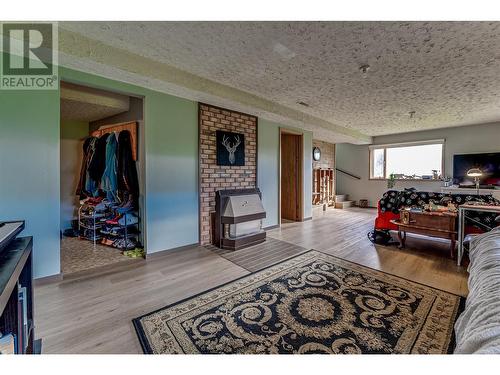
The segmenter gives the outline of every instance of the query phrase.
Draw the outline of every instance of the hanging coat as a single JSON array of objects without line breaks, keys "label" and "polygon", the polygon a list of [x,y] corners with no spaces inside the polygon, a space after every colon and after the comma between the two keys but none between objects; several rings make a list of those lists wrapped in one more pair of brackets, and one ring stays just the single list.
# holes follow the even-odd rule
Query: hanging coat
[{"label": "hanging coat", "polygon": [[89,174],[89,170],[88,169],[92,159],[95,157],[96,145],[99,138],[92,137],[89,146],[89,151],[87,157],[87,165],[85,173],[85,184],[84,188],[86,196],[94,197],[98,195],[98,182],[91,178]]},{"label": "hanging coat", "polygon": [[87,137],[83,144],[83,154],[81,166],[80,171],[80,175],[79,180],[76,191],[76,195],[81,199],[85,198],[85,191],[86,181],[87,169],[89,162],[89,157],[91,146],[90,148],[92,142],[95,137]]},{"label": "hanging coat", "polygon": [[136,163],[133,159],[132,148],[131,135],[128,130],[124,130],[119,133],[118,142],[118,188],[120,191],[127,192],[132,196],[136,204],[139,196],[139,187]]},{"label": "hanging coat", "polygon": [[101,188],[106,194],[109,201],[113,202],[118,200],[117,189],[118,191],[117,174],[117,168],[118,164],[117,157],[117,147],[118,145],[116,137],[114,133],[108,135],[106,142],[105,157],[105,167],[104,171],[102,175],[101,184]]},{"label": "hanging coat", "polygon": [[110,133],[107,133],[98,138],[95,148],[95,152],[88,167],[89,175],[92,179],[98,183],[100,182],[104,172],[106,165],[106,156],[107,140]]}]

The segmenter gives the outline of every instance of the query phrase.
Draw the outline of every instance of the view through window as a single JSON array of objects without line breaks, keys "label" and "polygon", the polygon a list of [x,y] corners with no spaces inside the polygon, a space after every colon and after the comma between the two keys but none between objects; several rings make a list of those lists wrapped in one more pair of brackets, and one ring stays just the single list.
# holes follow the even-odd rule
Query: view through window
[{"label": "view through window", "polygon": [[413,143],[410,145],[396,145],[370,146],[370,165],[371,163],[370,177],[384,179],[389,178],[391,174],[397,179],[439,179],[442,177],[443,153],[443,141],[439,140],[417,144]]}]

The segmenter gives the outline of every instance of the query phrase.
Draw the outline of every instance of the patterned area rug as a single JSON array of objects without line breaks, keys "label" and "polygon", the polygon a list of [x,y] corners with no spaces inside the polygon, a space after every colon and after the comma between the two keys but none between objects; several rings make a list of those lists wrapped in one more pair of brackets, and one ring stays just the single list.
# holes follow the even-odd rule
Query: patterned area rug
[{"label": "patterned area rug", "polygon": [[448,353],[453,347],[453,327],[463,303],[461,297],[312,250],[270,267],[144,316],[133,320],[145,353],[249,353],[253,354],[274,353]]}]

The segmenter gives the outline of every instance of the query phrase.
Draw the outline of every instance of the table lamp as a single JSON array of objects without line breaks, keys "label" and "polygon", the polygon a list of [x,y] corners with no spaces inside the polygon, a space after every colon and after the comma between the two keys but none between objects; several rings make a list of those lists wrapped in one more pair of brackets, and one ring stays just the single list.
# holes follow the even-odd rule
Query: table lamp
[{"label": "table lamp", "polygon": [[469,170],[468,170],[466,174],[469,177],[473,177],[475,182],[477,191],[477,195],[479,195],[479,179],[483,174],[483,172],[478,168],[473,168]]}]

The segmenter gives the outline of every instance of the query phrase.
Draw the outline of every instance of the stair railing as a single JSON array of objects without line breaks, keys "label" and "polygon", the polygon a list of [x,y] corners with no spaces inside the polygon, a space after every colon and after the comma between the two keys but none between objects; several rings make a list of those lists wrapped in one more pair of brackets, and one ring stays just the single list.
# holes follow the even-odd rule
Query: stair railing
[{"label": "stair railing", "polygon": [[351,177],[356,179],[361,180],[361,177],[355,175],[342,169],[336,168],[336,171],[340,172]]}]

